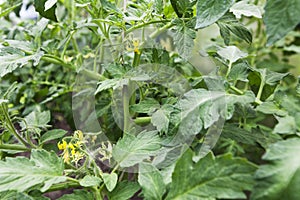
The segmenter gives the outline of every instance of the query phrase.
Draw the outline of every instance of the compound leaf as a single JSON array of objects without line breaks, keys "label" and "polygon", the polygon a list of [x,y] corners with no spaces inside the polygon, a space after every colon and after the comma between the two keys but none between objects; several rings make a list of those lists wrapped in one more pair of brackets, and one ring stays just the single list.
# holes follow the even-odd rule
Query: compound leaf
[{"label": "compound leaf", "polygon": [[211,1],[203,0],[198,0],[197,3],[197,17],[196,26],[195,28],[197,29],[206,27],[214,23],[224,15],[229,9],[234,2],[234,0],[221,0],[223,1],[217,0],[209,0]]},{"label": "compound leaf", "polygon": [[4,161],[0,161],[0,191],[15,190],[21,192],[28,190],[35,186],[42,184],[44,186],[40,189],[43,193],[50,188],[54,184],[66,181],[66,177],[63,175],[64,165],[62,160],[53,152],[48,152],[44,150],[32,150],[30,160],[24,157],[8,158]]},{"label": "compound leaf", "polygon": [[33,61],[33,65],[36,66],[39,62],[42,56],[43,56],[43,52],[40,51],[35,53],[31,55],[27,55],[22,51],[18,49],[11,47],[7,47],[3,48],[0,48],[0,61],[1,59],[0,68],[0,78],[6,75],[7,74],[12,72],[18,68],[20,68],[29,63],[31,62],[29,61]]},{"label": "compound leaf", "polygon": [[123,138],[119,140],[113,149],[113,156],[115,160],[119,163],[121,167],[129,167],[139,163],[145,159],[150,158],[150,156],[155,155],[160,147],[160,141],[161,141],[157,133],[157,131],[151,131],[149,132],[142,132],[136,136],[128,134],[125,134]]},{"label": "compound leaf", "polygon": [[251,189],[253,182],[253,174],[257,167],[244,159],[240,158],[234,158],[228,154],[215,157],[211,154],[209,154],[196,163],[192,162],[193,152],[188,149],[184,155],[178,160],[172,176],[172,182],[170,186],[170,190],[165,200],[186,199],[201,199],[205,200],[220,199],[236,199],[247,198],[243,191]]},{"label": "compound leaf", "polygon": [[270,45],[269,46],[273,44],[277,41],[281,39],[288,33],[293,30],[300,21],[300,1],[298,0],[284,0],[286,1],[278,0],[268,0],[265,7],[265,13],[263,19],[266,26],[267,38],[267,45]]},{"label": "compound leaf", "polygon": [[150,200],[161,200],[164,193],[166,189],[166,187],[164,183],[162,175],[160,173],[157,168],[156,169],[153,165],[146,163],[140,163],[139,166],[139,172],[138,181],[142,188],[145,199]]},{"label": "compound leaf", "polygon": [[300,173],[300,159],[299,155],[300,147],[300,138],[294,138],[283,141],[280,141],[270,146],[263,158],[269,164],[262,165],[257,171],[255,176],[256,182],[254,189],[251,196],[251,199],[256,200],[282,200],[280,199],[298,200],[300,197],[299,189]]}]

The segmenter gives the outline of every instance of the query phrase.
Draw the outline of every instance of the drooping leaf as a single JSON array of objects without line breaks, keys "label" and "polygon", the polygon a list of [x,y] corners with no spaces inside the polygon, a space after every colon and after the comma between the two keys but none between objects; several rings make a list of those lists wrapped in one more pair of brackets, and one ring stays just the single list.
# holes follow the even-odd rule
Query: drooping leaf
[{"label": "drooping leaf", "polygon": [[253,182],[253,174],[257,167],[244,159],[240,158],[234,158],[228,154],[215,157],[211,154],[209,154],[196,163],[192,162],[193,152],[188,149],[177,162],[172,178],[172,182],[170,186],[170,190],[165,200],[194,199],[201,199],[205,200],[220,199],[240,199],[247,198],[243,191],[251,189]]},{"label": "drooping leaf", "polygon": [[0,78],[6,75],[7,74],[12,72],[18,68],[20,68],[29,63],[31,62],[29,61],[33,61],[33,65],[36,66],[39,62],[42,56],[43,56],[43,52],[40,51],[35,53],[31,55],[27,55],[22,51],[18,49],[11,47],[7,47],[3,48],[0,48],[0,61],[1,59],[0,68]]},{"label": "drooping leaf", "polygon": [[241,18],[242,15],[249,17],[253,16],[257,18],[262,18],[262,13],[259,7],[253,4],[249,4],[248,1],[249,0],[243,0],[236,3],[230,8],[230,12],[232,12],[238,19]]},{"label": "drooping leaf", "polygon": [[117,184],[118,176],[116,173],[112,173],[108,174],[109,173],[104,173],[102,176],[103,180],[105,185],[108,190],[109,191],[111,192],[115,188]]},{"label": "drooping leaf", "polygon": [[86,175],[84,178],[79,181],[79,184],[84,187],[99,186],[102,181],[99,177],[94,176],[90,175]]},{"label": "drooping leaf", "polygon": [[197,14],[196,29],[203,28],[210,25],[214,23],[222,17],[229,9],[234,2],[234,0],[221,0],[223,1],[217,0],[212,0],[208,1],[204,0],[198,0],[197,3]]},{"label": "drooping leaf", "polygon": [[160,148],[160,139],[157,133],[157,131],[154,131],[146,132],[145,131],[140,133],[136,136],[125,134],[123,138],[119,140],[113,149],[113,158],[119,163],[121,167],[129,167],[139,163],[145,159],[148,159],[150,155],[151,156],[156,154],[158,149]]},{"label": "drooping leaf", "polygon": [[221,48],[216,52],[219,54],[219,55],[227,60],[231,63],[233,63],[240,59],[248,56],[248,54],[242,51],[238,48],[235,46],[228,46],[224,48],[219,47]]},{"label": "drooping leaf", "polygon": [[269,163],[260,166],[255,175],[256,179],[256,183],[251,195],[251,200],[283,200],[281,199],[298,200],[300,197],[299,189],[300,173],[300,159],[299,155],[300,147],[300,138],[294,138],[272,144],[263,157],[264,160]]},{"label": "drooping leaf", "polygon": [[139,172],[138,181],[142,188],[145,199],[150,200],[161,200],[164,193],[166,189],[166,187],[163,181],[163,178],[158,169],[153,166],[153,165],[146,163],[140,163],[139,166]]},{"label": "drooping leaf", "polygon": [[93,195],[94,194],[90,192],[85,190],[74,190],[72,194],[66,194],[59,198],[58,200],[78,200],[76,199],[81,200],[81,199],[84,200],[93,200],[95,199]]},{"label": "drooping leaf", "polygon": [[4,161],[0,161],[0,191],[15,190],[21,192],[29,190],[33,187],[39,185],[43,186],[39,189],[43,192],[47,191],[52,185],[58,183],[66,181],[67,177],[63,176],[64,165],[62,160],[53,152],[48,152],[44,150],[32,150],[30,160],[24,157],[8,158]]},{"label": "drooping leaf", "polygon": [[[57,19],[55,11],[56,11],[56,3],[53,2],[53,0],[34,0],[34,5],[37,12],[42,16],[53,21],[57,22]],[[44,4],[48,3],[47,4],[47,5]]]},{"label": "drooping leaf", "polygon": [[252,35],[250,31],[242,24],[238,21],[236,19],[233,15],[234,14],[229,13],[229,14],[224,15],[221,19],[217,21],[217,25],[218,25],[220,29],[220,33],[223,39],[224,39],[224,43],[227,45],[229,45],[230,41],[230,37],[232,33],[233,34],[239,38],[247,42],[247,43],[251,43],[252,41]]},{"label": "drooping leaf", "polygon": [[272,45],[272,44],[286,36],[286,34],[293,30],[300,21],[300,1],[298,0],[288,0],[284,1],[278,0],[268,0],[265,7],[265,13],[263,17],[264,22],[266,26],[267,38],[267,45]]},{"label": "drooping leaf", "polygon": [[44,134],[43,134],[40,140],[41,143],[46,143],[44,142],[50,141],[56,139],[58,139],[64,136],[67,132],[67,131],[60,129],[55,129],[53,130],[48,131]]},{"label": "drooping leaf", "polygon": [[118,183],[116,187],[112,192],[108,194],[109,198],[109,200],[127,200],[131,198],[140,188],[138,184],[135,182],[121,181],[123,182]]}]

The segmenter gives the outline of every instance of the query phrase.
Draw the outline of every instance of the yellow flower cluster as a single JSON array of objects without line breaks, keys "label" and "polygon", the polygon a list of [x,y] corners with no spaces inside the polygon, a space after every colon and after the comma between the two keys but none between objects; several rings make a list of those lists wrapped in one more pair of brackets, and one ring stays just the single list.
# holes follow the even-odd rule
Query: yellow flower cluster
[{"label": "yellow flower cluster", "polygon": [[[132,40],[132,44],[133,45],[129,45],[126,47],[127,51],[132,51],[138,54],[140,54],[139,46],[140,44],[139,45],[139,40],[138,39],[134,39]],[[132,48],[131,46],[132,46],[134,47]]]},{"label": "yellow flower cluster", "polygon": [[63,159],[65,163],[70,163],[70,161],[76,163],[84,157],[84,155],[81,150],[82,150],[82,145],[84,142],[83,132],[78,130],[74,132],[74,136],[71,140],[71,141],[67,143],[66,140],[63,139],[61,143],[60,141],[57,145],[59,150],[63,150],[62,155],[63,155]]}]

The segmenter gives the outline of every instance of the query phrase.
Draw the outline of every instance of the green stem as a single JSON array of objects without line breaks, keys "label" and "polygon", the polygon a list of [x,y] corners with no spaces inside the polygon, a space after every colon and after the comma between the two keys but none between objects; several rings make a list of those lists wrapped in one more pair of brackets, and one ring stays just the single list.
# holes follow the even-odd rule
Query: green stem
[{"label": "green stem", "polygon": [[232,62],[229,62],[228,69],[226,75],[227,78],[230,73],[232,66]]},{"label": "green stem", "polygon": [[80,182],[69,181],[68,182],[60,183],[53,185],[45,192],[48,192],[57,191],[66,189],[71,188],[75,188],[80,187],[82,186],[78,183]]},{"label": "green stem", "polygon": [[151,117],[139,117],[135,119],[134,120],[134,121],[136,124],[143,125],[147,124],[151,122]]},{"label": "green stem", "polygon": [[26,140],[21,137],[18,133],[13,124],[9,115],[7,111],[7,106],[5,104],[1,104],[1,106],[0,106],[2,111],[0,113],[3,113],[5,122],[6,123],[6,127],[12,135],[13,134],[26,148],[29,144],[26,141]]},{"label": "green stem", "polygon": [[95,196],[95,200],[103,200],[102,195],[101,197],[101,192],[102,188],[100,186],[99,190],[97,187],[93,187],[93,191]]},{"label": "green stem", "polygon": [[258,104],[260,104],[263,102],[259,99],[261,99],[262,94],[265,84],[265,82],[266,70],[264,70],[262,75],[261,76],[261,81],[260,86],[258,92],[256,96],[256,100],[254,101]]},{"label": "green stem", "polygon": [[129,109],[129,103],[130,99],[129,96],[129,92],[128,88],[131,86],[124,85],[123,90],[123,95],[122,93],[123,99],[123,121],[124,119],[123,124],[124,122],[123,127],[123,131],[125,134],[129,132],[129,124],[130,126],[129,121],[130,116]]},{"label": "green stem", "polygon": [[32,149],[22,146],[24,145],[10,144],[0,144],[0,149],[3,150],[9,150],[24,151],[29,151]]},{"label": "green stem", "polygon": [[241,95],[245,93],[244,92],[232,85],[231,84],[230,89],[231,89],[237,93]]},{"label": "green stem", "polygon": [[[175,25],[176,24],[174,24],[171,22],[168,23],[164,26],[158,29],[151,34],[150,34],[149,38],[153,38],[152,39],[157,37],[158,36],[162,33],[166,31],[168,29]],[[142,49],[142,48],[145,43],[144,42],[140,44],[140,49]]]},{"label": "green stem", "polygon": [[47,62],[49,62],[55,64],[60,65],[67,68],[72,70],[76,70],[76,67],[73,65],[66,63],[60,58],[57,57],[53,55],[47,54],[45,54],[41,59]]},{"label": "green stem", "polygon": [[146,23],[139,24],[128,29],[125,33],[126,34],[127,34],[134,31],[135,30],[139,29],[146,26],[153,24],[158,23],[170,22],[170,20],[153,20],[155,21],[144,22]]}]

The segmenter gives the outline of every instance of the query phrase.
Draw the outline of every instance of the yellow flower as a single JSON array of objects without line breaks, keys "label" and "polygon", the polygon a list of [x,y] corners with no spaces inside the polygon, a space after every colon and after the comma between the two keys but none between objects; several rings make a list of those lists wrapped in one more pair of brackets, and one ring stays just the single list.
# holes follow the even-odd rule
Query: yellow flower
[{"label": "yellow flower", "polygon": [[[126,47],[127,51],[132,51],[138,54],[140,54],[139,46],[140,44],[139,45],[139,40],[137,39],[133,39],[132,42],[133,43],[129,45]],[[133,47],[134,48],[129,47],[132,45]]]},{"label": "yellow flower", "polygon": [[70,142],[68,145],[69,148],[73,150],[75,150],[75,149],[74,145]]},{"label": "yellow flower", "polygon": [[81,141],[83,141],[84,140],[83,133],[82,131],[78,130],[77,130],[74,132],[74,136]]},{"label": "yellow flower", "polygon": [[72,162],[78,163],[77,162],[84,157],[84,153],[83,155],[82,153],[78,151],[73,150],[71,151],[72,157],[71,155],[72,159]]},{"label": "yellow flower", "polygon": [[66,149],[63,153],[63,159],[65,163],[69,163],[70,161],[70,156],[68,150]]},{"label": "yellow flower", "polygon": [[63,150],[67,148],[67,142],[64,140],[62,140],[62,144],[60,141],[57,145],[59,150]]}]

